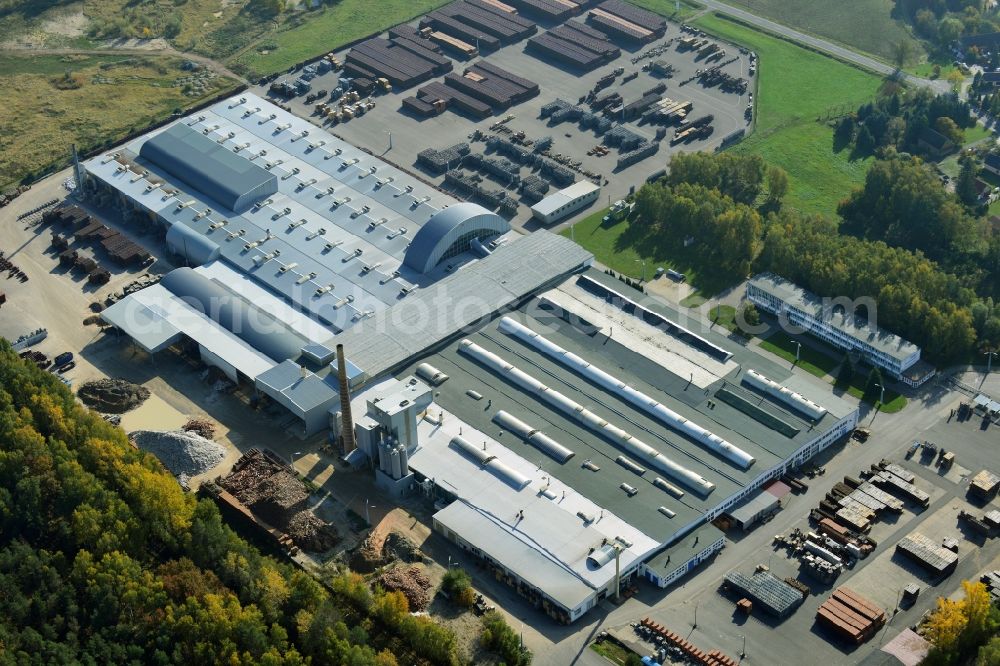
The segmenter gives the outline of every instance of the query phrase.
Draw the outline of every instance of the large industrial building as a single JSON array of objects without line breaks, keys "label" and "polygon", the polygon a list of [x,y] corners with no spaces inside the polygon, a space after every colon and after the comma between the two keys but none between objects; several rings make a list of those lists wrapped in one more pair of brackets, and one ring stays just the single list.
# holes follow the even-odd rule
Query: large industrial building
[{"label": "large industrial building", "polygon": [[293,413],[306,437],[328,428],[349,462],[372,469],[377,486],[394,495],[423,494],[435,507],[434,526],[552,617],[567,623],[640,580],[665,588],[724,546],[724,534],[712,521],[734,511],[741,526],[751,521],[770,483],[848,434],[857,424],[858,410],[813,377],[796,375],[686,315],[650,299],[591,267],[592,256],[569,240],[543,231],[524,236],[511,232],[502,216],[452,197],[251,95],[234,98],[86,163],[88,195],[122,208],[130,218],[163,231],[166,245],[187,264],[105,310],[105,319],[151,354],[170,348],[196,351],[203,361]]},{"label": "large industrial building", "polygon": [[933,368],[920,360],[921,350],[918,346],[894,334],[878,328],[853,312],[848,312],[836,302],[829,302],[779,276],[768,272],[752,277],[747,284],[746,296],[749,301],[766,312],[785,318],[791,325],[799,327],[838,349],[857,354],[868,364],[879,367],[894,378],[912,386],[919,386],[934,374]]}]

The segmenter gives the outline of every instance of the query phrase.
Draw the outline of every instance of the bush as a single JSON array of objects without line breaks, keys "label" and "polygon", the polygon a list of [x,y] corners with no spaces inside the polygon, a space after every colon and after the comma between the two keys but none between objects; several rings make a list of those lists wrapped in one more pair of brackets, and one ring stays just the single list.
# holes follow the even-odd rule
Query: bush
[{"label": "bush", "polygon": [[471,607],[475,602],[475,591],[470,587],[460,590],[453,598],[456,604],[462,607],[467,608]]},{"label": "bush", "polygon": [[519,635],[509,626],[501,615],[497,611],[492,611],[483,615],[483,631],[481,635],[481,640],[486,648],[498,654],[507,666],[530,666],[532,659],[532,653],[522,647]]},{"label": "bush", "polygon": [[465,570],[460,568],[452,568],[447,571],[442,580],[441,589],[448,597],[457,602],[459,596],[467,590],[471,591],[471,578]]}]

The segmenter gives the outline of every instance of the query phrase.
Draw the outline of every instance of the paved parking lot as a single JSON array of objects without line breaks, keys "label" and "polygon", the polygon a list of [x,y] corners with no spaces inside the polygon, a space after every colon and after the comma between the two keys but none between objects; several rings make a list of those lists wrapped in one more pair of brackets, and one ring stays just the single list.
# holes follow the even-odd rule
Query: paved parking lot
[{"label": "paved parking lot", "polygon": [[[507,46],[484,56],[491,63],[540,84],[540,95],[481,122],[451,110],[432,118],[419,118],[401,111],[401,99],[415,94],[420,86],[375,97],[376,107],[361,117],[328,128],[338,136],[440,186],[444,179],[422,171],[416,164],[417,153],[426,148],[443,149],[468,140],[476,128],[486,132],[491,125],[511,113],[514,117],[507,125],[516,132],[523,130],[528,138],[554,137],[552,151],[582,162],[581,169],[601,174],[608,182],[599,200],[583,215],[627,194],[631,187],[643,184],[648,176],[664,168],[672,154],[679,151],[714,151],[726,136],[749,125],[744,113],[754,82],[749,85],[747,94],[726,93],[694,82],[680,85],[697,71],[738,56],[737,60],[723,67],[723,72],[748,79],[749,57],[734,45],[718,42],[728,54],[719,61],[707,64],[694,52],[678,51],[677,40],[685,35],[678,25],[670,22],[665,39],[640,48],[626,48],[623,43],[621,57],[591,72],[581,73],[525,52],[526,41]],[[643,93],[662,81],[668,86],[664,96],[676,101],[693,101],[689,119],[712,114],[714,131],[708,138],[670,147],[673,128],[669,128],[658,153],[620,171],[615,171],[619,151],[613,148],[607,156],[588,156],[587,151],[602,142],[592,129],[582,130],[573,122],[550,127],[539,115],[540,107],[558,98],[574,104],[592,88],[597,80],[621,66],[626,73],[639,72],[638,77],[622,85],[620,76],[606,91],[620,91],[626,103],[639,99]],[[651,59],[631,63],[633,56],[670,40],[669,48],[655,58],[665,60],[677,70],[671,79],[662,79],[640,69]],[[314,103],[306,105],[304,95],[286,101],[292,111],[321,125],[325,122],[314,113]],[[312,79],[313,91],[337,88],[338,73],[330,72]],[[628,128],[652,141],[656,127],[628,122]],[[522,201],[512,222],[523,225],[531,216],[527,203]],[[454,61],[455,72],[461,72],[476,61]],[[478,142],[472,145],[473,152],[484,152],[486,143]],[[261,86],[253,91],[266,96],[269,86]],[[531,171],[522,167],[522,178]],[[287,78],[292,81],[299,75],[291,74]],[[496,182],[491,190],[503,186]]]},{"label": "paved parking lot", "polygon": [[[962,397],[951,393],[944,402],[935,400],[934,412],[911,413],[912,423],[908,429],[893,421],[892,449],[886,447],[877,416],[869,444],[849,443],[827,463],[827,474],[809,481],[809,496],[792,496],[779,518],[744,535],[735,534],[722,557],[731,558],[724,567],[712,566],[655,602],[652,608],[636,609],[631,620],[648,615],[704,649],[719,648],[737,658],[746,637],[746,662],[768,664],[797,663],[805,652],[829,666],[855,664],[890,640],[903,627],[915,625],[940,596],[953,596],[963,579],[978,579],[981,572],[995,568],[1000,558],[1000,538],[985,538],[967,529],[958,519],[960,509],[979,514],[1000,506],[996,499],[985,506],[966,497],[970,477],[984,467],[996,471],[1000,442],[994,425],[983,431],[978,417],[961,423],[948,415]],[[846,473],[857,478],[857,472],[882,456],[904,466],[917,476],[915,485],[929,493],[932,501],[926,510],[908,502],[902,515],[877,522],[870,535],[879,543],[874,553],[846,571],[831,585],[821,584],[800,570],[798,560],[766,544],[775,534],[796,527],[806,531],[808,510]],[[798,578],[810,586],[813,592],[792,616],[780,622],[756,611],[749,618],[735,612],[734,600],[717,590],[725,573],[734,568],[749,574],[757,564],[768,565],[777,576]],[[838,640],[815,622],[816,609],[836,586],[845,585],[885,607],[891,619],[886,628],[859,647]],[[938,542],[946,536],[959,539],[959,564],[954,574],[938,580],[895,550],[899,539],[913,532],[920,532]],[[957,453],[955,467],[945,472],[934,466],[932,457],[904,458],[909,442],[916,438],[933,442]],[[903,586],[916,582],[922,590],[916,604],[892,614]],[[612,628],[628,629],[618,610]],[[921,408],[918,402],[900,414]],[[924,421],[928,414],[939,415],[932,421]]]}]

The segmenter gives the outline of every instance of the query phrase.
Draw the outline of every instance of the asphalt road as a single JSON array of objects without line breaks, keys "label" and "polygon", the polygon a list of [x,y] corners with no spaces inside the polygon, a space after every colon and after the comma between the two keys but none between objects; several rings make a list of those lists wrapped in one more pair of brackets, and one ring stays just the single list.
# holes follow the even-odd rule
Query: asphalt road
[{"label": "asphalt road", "polygon": [[[860,54],[848,48],[796,30],[734,6],[715,0],[699,0],[707,9],[734,17],[742,21],[797,42],[886,76],[892,75],[897,72],[896,68],[879,60]],[[911,84],[929,88],[938,93],[947,93],[952,89],[947,81],[925,79],[904,73],[905,80]]]}]

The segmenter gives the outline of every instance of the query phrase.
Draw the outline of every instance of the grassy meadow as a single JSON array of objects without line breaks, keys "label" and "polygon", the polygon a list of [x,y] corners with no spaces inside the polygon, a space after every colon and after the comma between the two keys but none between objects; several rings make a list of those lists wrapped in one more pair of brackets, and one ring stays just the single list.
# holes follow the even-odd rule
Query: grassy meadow
[{"label": "grassy meadow", "polygon": [[117,142],[129,133],[231,87],[235,82],[222,77],[204,79],[205,89],[200,92],[190,87],[187,79],[192,73],[180,69],[181,59],[157,56],[136,57],[97,55],[6,55],[0,55],[0,84],[5,96],[5,113],[0,116],[0,189],[5,189],[31,175],[68,163],[71,144],[75,142],[81,152],[108,142]]}]

